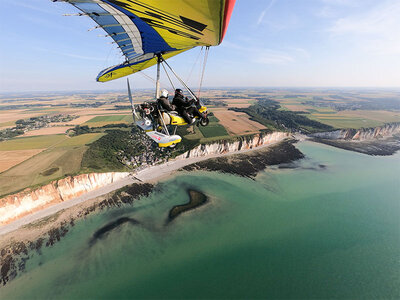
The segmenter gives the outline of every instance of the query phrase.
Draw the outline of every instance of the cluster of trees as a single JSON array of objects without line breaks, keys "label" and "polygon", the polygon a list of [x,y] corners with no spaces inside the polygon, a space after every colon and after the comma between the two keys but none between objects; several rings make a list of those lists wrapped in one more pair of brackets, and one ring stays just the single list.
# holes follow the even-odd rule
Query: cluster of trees
[{"label": "cluster of trees", "polygon": [[126,148],[127,140],[129,139],[130,133],[126,131],[116,130],[107,130],[107,134],[94,142],[90,144],[88,149],[85,153],[82,160],[82,167],[91,169],[100,170],[104,169],[117,170],[125,169],[124,164],[120,160],[117,153]]},{"label": "cluster of trees", "polygon": [[305,116],[306,112],[296,112],[281,110],[279,110],[280,104],[274,100],[262,98],[258,98],[258,103],[247,108],[231,108],[235,111],[247,113],[252,119],[266,126],[271,130],[281,130],[300,131],[308,133],[322,131],[332,130],[333,127],[310,119]]},{"label": "cluster of trees", "polygon": [[106,104],[106,102],[102,102],[96,101],[98,102],[90,103],[71,103],[70,106],[73,107],[91,107],[96,108]]},{"label": "cluster of trees", "polygon": [[5,129],[0,131],[0,141],[12,138],[17,136],[22,135],[27,131],[41,128],[48,126],[49,123],[54,122],[67,122],[72,120],[78,116],[58,114],[59,115],[46,115],[37,117],[33,117],[26,119],[21,119],[16,121],[14,127]]},{"label": "cluster of trees", "polygon": [[8,129],[1,130],[0,133],[0,141],[6,140],[17,136],[20,135],[24,134],[24,131],[20,129],[10,128],[6,128]]},{"label": "cluster of trees", "polygon": [[130,110],[132,109],[131,105],[114,105],[114,110]]},{"label": "cluster of trees", "polygon": [[16,104],[14,105],[6,105],[0,106],[0,110],[7,110],[24,109],[36,107],[43,107],[48,105],[42,104]]},{"label": "cluster of trees", "polygon": [[85,153],[82,160],[82,168],[98,170],[127,170],[127,162],[131,162],[132,167],[137,167],[144,163],[151,164],[161,159],[165,159],[171,156],[171,149],[159,148],[157,144],[148,139],[143,132],[136,128],[132,128],[131,131],[116,129],[110,129],[105,131],[107,134],[89,145],[88,149]]},{"label": "cluster of trees", "polygon": [[90,133],[102,132],[102,129],[119,128],[128,128],[131,126],[130,125],[125,123],[121,123],[119,124],[107,124],[101,127],[90,127],[87,125],[79,126],[81,125],[76,125],[74,128],[70,129],[69,130],[69,134],[73,136]]},{"label": "cluster of trees", "polygon": [[82,126],[78,125],[68,131],[71,133],[75,136],[85,134],[94,132],[93,128],[88,128],[90,127],[86,125]]},{"label": "cluster of trees", "polygon": [[216,100],[214,99],[212,100],[208,98],[201,98],[201,101],[205,104],[203,105],[210,106],[215,106],[219,107],[218,106],[222,107],[223,106],[227,106],[226,102],[225,102],[222,100]]}]

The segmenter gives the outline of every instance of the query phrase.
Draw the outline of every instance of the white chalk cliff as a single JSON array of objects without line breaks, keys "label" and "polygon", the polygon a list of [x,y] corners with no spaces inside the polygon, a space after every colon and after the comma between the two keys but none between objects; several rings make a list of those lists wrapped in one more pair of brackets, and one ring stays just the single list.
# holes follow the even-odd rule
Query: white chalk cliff
[{"label": "white chalk cliff", "polygon": [[111,172],[109,173],[95,173],[79,175],[58,180],[37,189],[27,189],[19,193],[12,195],[10,195],[0,199],[0,225],[7,224],[19,218],[42,209],[51,205],[77,197],[81,196],[83,194],[97,189],[129,175],[129,172]]},{"label": "white chalk cliff", "polygon": [[243,150],[248,149],[252,149],[261,146],[277,142],[289,137],[291,133],[283,132],[274,132],[269,134],[259,134],[249,137],[242,137],[235,141],[222,141],[210,144],[204,144],[200,145],[185,153],[177,157],[177,159],[200,157],[217,154],[221,154]]},{"label": "white chalk cliff", "polygon": [[[95,173],[79,175],[58,180],[36,189],[28,189],[16,194],[7,196],[0,199],[0,225],[8,224],[12,221],[60,202],[69,200],[112,183],[120,179],[127,177],[130,173],[126,172],[111,172],[109,173]],[[203,157],[211,155],[228,153],[248,149],[252,149],[261,146],[277,142],[289,137],[291,133],[281,132],[276,132],[269,134],[259,134],[247,137],[241,137],[236,141],[220,141],[215,143],[200,145],[189,151],[175,158],[175,160],[198,157]]]},{"label": "white chalk cliff", "polygon": [[357,130],[355,129],[345,129],[328,132],[318,133],[311,135],[318,138],[327,139],[361,141],[367,141],[389,137],[390,137],[396,134],[400,134],[400,123],[393,123],[391,124],[385,124],[385,125],[373,128],[362,128]]}]

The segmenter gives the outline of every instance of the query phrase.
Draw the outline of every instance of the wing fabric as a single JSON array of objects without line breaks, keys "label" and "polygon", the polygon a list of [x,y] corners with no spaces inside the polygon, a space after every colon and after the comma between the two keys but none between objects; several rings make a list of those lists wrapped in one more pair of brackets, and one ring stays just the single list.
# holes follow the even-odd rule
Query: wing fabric
[{"label": "wing fabric", "polygon": [[156,54],[162,53],[164,58],[168,58],[197,46],[214,46],[221,43],[226,30],[235,0],[63,0],[73,5],[82,11],[84,15],[91,17],[98,25],[97,27],[104,29],[119,47],[126,58],[124,63],[104,70],[98,75],[97,81],[104,82],[125,76],[142,70],[157,63]]}]

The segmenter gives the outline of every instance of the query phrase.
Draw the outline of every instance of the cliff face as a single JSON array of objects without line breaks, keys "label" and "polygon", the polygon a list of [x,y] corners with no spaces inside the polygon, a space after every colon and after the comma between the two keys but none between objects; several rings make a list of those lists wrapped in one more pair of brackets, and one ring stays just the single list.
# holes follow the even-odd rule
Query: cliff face
[{"label": "cliff face", "polygon": [[223,141],[211,144],[204,144],[200,145],[189,151],[177,157],[177,159],[188,158],[200,157],[217,154],[221,154],[243,150],[248,149],[252,149],[260,146],[269,144],[280,141],[290,136],[290,133],[282,132],[275,132],[270,134],[261,134],[255,135],[251,137],[241,137],[239,140],[232,142]]},{"label": "cliff face", "polygon": [[392,124],[386,124],[382,126],[374,128],[363,128],[358,130],[352,129],[348,129],[338,130],[330,132],[318,133],[314,134],[313,137],[326,139],[337,140],[342,140],[365,141],[370,141],[383,138],[390,137],[396,134],[400,133],[400,123],[394,123]]},{"label": "cliff face", "polygon": [[85,193],[92,191],[129,175],[127,172],[119,173],[112,172],[110,173],[95,173],[79,175],[58,180],[34,190],[28,189],[17,194],[7,196],[0,199],[0,225],[4,225],[24,216],[42,209],[51,205],[77,197]]},{"label": "cliff face", "polygon": [[[81,196],[83,194],[97,189],[129,175],[129,173],[94,173],[65,178],[51,183],[34,190],[28,189],[22,192],[4,197],[0,201],[0,225],[7,224],[22,217],[50,206],[57,203]],[[205,145],[201,145],[175,158],[176,159],[182,159],[212,155],[238,151],[257,147],[280,141],[290,136],[290,133],[280,132],[276,132],[269,134],[260,134],[249,137],[243,137],[236,141],[232,142],[223,141],[212,144]]]}]

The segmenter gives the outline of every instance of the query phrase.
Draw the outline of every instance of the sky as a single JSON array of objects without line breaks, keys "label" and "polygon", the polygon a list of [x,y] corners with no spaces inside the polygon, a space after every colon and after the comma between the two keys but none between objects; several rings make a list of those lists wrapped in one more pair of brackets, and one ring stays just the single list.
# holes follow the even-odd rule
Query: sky
[{"label": "sky", "polygon": [[[226,36],[221,46],[210,48],[203,86],[210,87],[400,87],[400,0],[237,0]],[[125,78],[105,83],[95,82],[96,75],[105,68],[123,62],[123,57],[110,38],[100,36],[106,34],[100,29],[87,31],[96,25],[89,17],[63,16],[63,14],[78,12],[71,4],[46,0],[0,0],[0,93],[33,91],[120,90],[125,89],[126,83]],[[199,86],[201,65],[197,58],[201,49],[197,48],[170,59],[170,63],[181,76],[193,87]],[[154,82],[139,73],[129,76],[133,88],[150,88],[154,86]],[[152,67],[146,70],[145,74],[154,78],[156,70]],[[162,86],[170,87],[166,78],[162,78]]]}]

